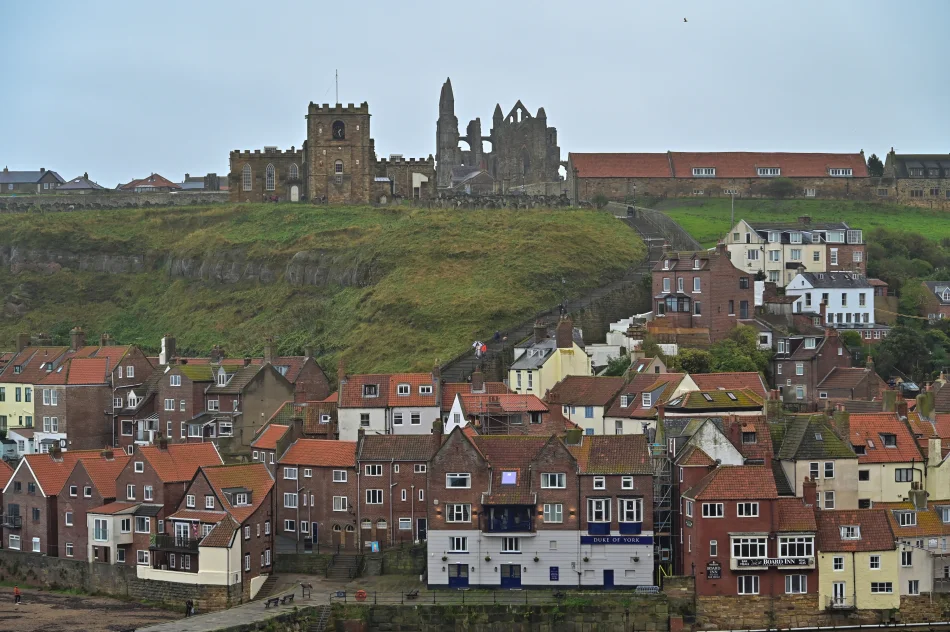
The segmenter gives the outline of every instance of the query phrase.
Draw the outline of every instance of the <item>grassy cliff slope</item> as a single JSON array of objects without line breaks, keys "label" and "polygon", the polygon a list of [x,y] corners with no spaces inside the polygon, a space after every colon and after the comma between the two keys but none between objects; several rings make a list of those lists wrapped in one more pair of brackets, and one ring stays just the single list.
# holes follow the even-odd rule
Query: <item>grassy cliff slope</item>
[{"label": "grassy cliff slope", "polygon": [[[120,342],[155,349],[163,333],[175,333],[179,347],[193,353],[206,353],[213,344],[222,344],[230,356],[261,352],[264,335],[275,335],[281,352],[298,352],[310,345],[326,363],[343,353],[353,371],[387,371],[429,368],[436,359],[447,360],[470,345],[472,339],[509,326],[560,300],[564,291],[572,295],[608,282],[644,256],[644,246],[632,229],[603,213],[587,210],[452,211],[357,208],[317,208],[307,205],[261,204],[178,209],[150,209],[50,214],[0,214],[0,248],[5,264],[0,271],[0,350],[11,346],[17,331],[48,332],[63,342],[70,327],[80,323],[92,336],[107,331]],[[239,269],[250,264],[274,271],[272,282],[242,279],[226,283],[198,273],[181,273],[225,259]],[[102,272],[110,267],[77,264],[97,258],[139,258],[143,263],[131,272]],[[300,258],[313,262],[311,271],[320,281],[295,281],[284,273]]]}]

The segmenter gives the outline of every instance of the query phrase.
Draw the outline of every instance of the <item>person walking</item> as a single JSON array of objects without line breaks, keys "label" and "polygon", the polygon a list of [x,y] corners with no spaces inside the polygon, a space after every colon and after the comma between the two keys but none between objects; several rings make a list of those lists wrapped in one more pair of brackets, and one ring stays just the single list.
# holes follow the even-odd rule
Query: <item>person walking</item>
[{"label": "person walking", "polygon": [[14,586],[14,601],[15,605],[19,605],[21,602],[21,594],[20,590],[18,586]]}]

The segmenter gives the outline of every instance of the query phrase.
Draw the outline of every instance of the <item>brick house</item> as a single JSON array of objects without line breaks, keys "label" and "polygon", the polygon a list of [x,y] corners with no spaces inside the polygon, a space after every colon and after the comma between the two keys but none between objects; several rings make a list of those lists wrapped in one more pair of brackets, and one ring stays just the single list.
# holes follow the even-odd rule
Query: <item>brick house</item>
[{"label": "brick house", "polygon": [[0,195],[15,194],[25,195],[32,194],[53,194],[65,181],[57,172],[41,168],[37,171],[11,171],[5,166],[0,174]]},{"label": "brick house", "polygon": [[924,300],[920,310],[921,315],[925,316],[931,321],[946,319],[950,319],[950,281],[923,281],[922,284],[926,291]]},{"label": "brick house", "polygon": [[357,442],[341,440],[297,439],[278,460],[279,466],[275,489],[277,536],[292,541],[297,548],[308,539],[326,548],[358,549],[357,516],[359,506],[360,486],[357,467]]},{"label": "brick house", "polygon": [[858,502],[858,458],[847,440],[841,438],[822,416],[803,414],[791,416],[786,415],[781,423],[769,424],[772,439],[777,449],[775,458],[793,488],[795,496],[804,495],[803,481],[807,478],[816,484],[816,504],[819,508],[832,509],[856,509]]},{"label": "brick house", "polygon": [[681,493],[679,518],[682,543],[679,547],[680,567],[686,574],[695,573],[697,596],[736,596],[814,594],[819,590],[816,563],[814,498],[779,497],[770,465],[717,466],[693,486]]},{"label": "brick house", "polygon": [[35,410],[35,420],[37,432],[42,432],[44,437],[60,443],[65,440],[65,449],[94,449],[112,445],[114,439],[113,410],[113,391],[108,359],[102,358],[81,358],[75,357],[67,360],[39,382]]},{"label": "brick house", "polygon": [[[214,443],[186,444],[159,444],[136,447],[134,453],[114,479],[116,501],[88,510],[87,524],[92,534],[97,527],[97,520],[106,525],[100,537],[91,537],[93,547],[90,551],[91,559],[111,563],[137,564],[140,555],[145,558],[154,536],[166,534],[166,517],[178,509],[187,487],[200,467],[219,465],[223,463]],[[123,526],[124,519],[130,521]]]},{"label": "brick house", "polygon": [[369,542],[378,542],[380,547],[392,546],[427,540],[427,515],[428,463],[442,443],[440,433],[422,436],[402,435],[366,435],[360,440],[357,453],[358,479],[361,490],[357,515],[359,522],[360,538],[365,548]]},{"label": "brick house", "polygon": [[894,502],[906,497],[915,484],[923,485],[924,470],[920,467],[924,460],[918,445],[907,423],[895,412],[868,414],[838,413],[834,416],[839,433],[848,438],[858,458],[858,508],[868,508],[877,502]]},{"label": "brick house", "polygon": [[737,321],[751,318],[754,304],[753,272],[741,269],[730,261],[724,244],[719,244],[714,251],[705,251],[692,253],[665,251],[653,269],[652,282],[654,320],[648,323],[649,332],[664,342],[674,342],[684,335],[704,343],[713,343],[723,339],[737,326]]},{"label": "brick house", "polygon": [[77,461],[81,459],[101,459],[99,450],[74,451],[27,455],[22,458],[3,490],[4,510],[4,529],[7,539],[6,548],[54,556],[59,553],[59,523],[57,518],[60,511],[63,486],[70,475]]},{"label": "brick house", "polygon": [[656,428],[657,406],[680,394],[697,389],[690,375],[683,373],[664,373],[654,374],[648,373],[637,375],[621,389],[606,413],[606,434],[644,434],[644,429]]},{"label": "brick house", "polygon": [[857,367],[849,368],[836,366],[818,383],[817,388],[819,401],[826,400],[831,403],[844,400],[862,400],[866,401],[879,400],[883,398],[883,394],[888,388],[887,384],[880,378],[874,369],[873,363],[869,362],[865,368]]},{"label": "brick house", "polygon": [[467,427],[471,425],[478,434],[550,434],[545,423],[556,419],[571,426],[575,426],[560,414],[559,407],[555,406],[553,410],[534,395],[508,393],[492,394],[477,394],[461,393],[456,395],[455,400],[447,415],[448,419],[444,425],[444,432],[449,433],[457,427]]},{"label": "brick house", "polygon": [[772,375],[783,402],[787,405],[795,404],[804,411],[812,411],[825,407],[819,396],[818,384],[836,368],[846,368],[851,366],[851,356],[835,329],[830,328],[821,333],[815,328],[815,333],[779,335],[774,336],[776,352],[772,359]]},{"label": "brick house", "polygon": [[443,560],[429,565],[429,586],[457,587],[478,586],[517,588],[524,586],[600,586],[652,584],[652,468],[643,436],[583,436],[578,429],[571,432],[567,443],[555,436],[477,436],[457,428],[446,439],[430,462],[428,558]]},{"label": "brick house", "polygon": [[202,466],[194,476],[177,508],[165,521],[171,523],[168,534],[155,536],[146,556],[139,551],[137,574],[139,578],[186,583],[224,585],[239,591],[229,598],[242,602],[253,598],[273,569],[273,508],[272,499],[274,479],[262,463]]},{"label": "brick house", "polygon": [[572,153],[568,156],[567,175],[568,193],[574,203],[602,194],[615,201],[624,202],[636,197],[776,197],[771,191],[772,180],[780,178],[792,181],[796,189],[793,196],[799,198],[871,198],[871,185],[863,152],[847,154],[772,152],[677,152],[655,153]]},{"label": "brick house", "polygon": [[[58,557],[72,557],[85,561],[91,561],[87,556],[89,542],[87,524],[87,514],[91,510],[114,501],[116,497],[116,479],[130,460],[129,455],[108,449],[103,451],[99,458],[85,458],[77,461],[62,488],[57,506],[58,512]],[[107,561],[96,557],[97,561]]]},{"label": "brick house", "polygon": [[338,414],[340,438],[350,441],[355,440],[360,429],[368,434],[430,434],[433,421],[442,419],[439,371],[431,373],[347,375],[342,363],[338,370],[339,391]]},{"label": "brick house", "polygon": [[[0,514],[5,514],[6,505],[3,502],[3,495],[2,491],[6,486],[10,479],[13,475],[14,471],[13,467],[5,460],[0,460]],[[4,548],[6,541],[4,535],[4,528],[6,524],[5,516],[0,515],[0,548]]]}]

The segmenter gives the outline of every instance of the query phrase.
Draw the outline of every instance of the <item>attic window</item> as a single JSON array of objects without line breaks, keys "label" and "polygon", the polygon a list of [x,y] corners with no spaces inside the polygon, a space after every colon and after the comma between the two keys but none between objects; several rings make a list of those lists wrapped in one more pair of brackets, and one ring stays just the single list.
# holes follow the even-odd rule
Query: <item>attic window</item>
[{"label": "attic window", "polygon": [[321,414],[320,418],[320,422],[321,424],[325,424],[330,422],[330,415],[328,414]]},{"label": "attic window", "polygon": [[941,506],[937,508],[937,509],[943,523],[950,523],[950,506]]},{"label": "attic window", "polygon": [[742,444],[756,444],[756,432],[752,431],[753,432],[742,432]]},{"label": "attic window", "polygon": [[399,384],[397,387],[397,394],[401,396],[408,396],[410,393],[410,384]]},{"label": "attic window", "polygon": [[501,485],[517,485],[517,471],[503,471]]},{"label": "attic window", "polygon": [[860,445],[856,445],[854,446],[853,446],[855,453],[860,456],[865,455],[866,455],[866,451],[865,446]]},{"label": "attic window", "polygon": [[628,407],[629,403],[629,399],[627,395],[622,395],[620,398],[620,404],[621,408],[625,408]]},{"label": "attic window", "polygon": [[663,267],[664,270],[669,270],[670,268],[670,264],[669,260],[664,260]]},{"label": "attic window", "polygon": [[217,376],[217,385],[222,387],[226,385],[228,380],[226,372],[220,369]]},{"label": "attic window", "polygon": [[916,513],[912,511],[895,511],[894,513],[899,525],[902,527],[916,526],[917,524]]},{"label": "attic window", "polygon": [[868,447],[872,449],[876,449],[876,447],[873,441],[873,439],[868,439],[867,442]]},{"label": "attic window", "polygon": [[22,367],[21,365],[17,365],[15,366],[14,367],[14,374],[20,374],[22,371]]},{"label": "attic window", "polygon": [[378,397],[378,384],[363,384],[363,397]]},{"label": "attic window", "polygon": [[433,387],[430,385],[419,385],[419,395],[431,395],[433,392]]},{"label": "attic window", "polygon": [[860,526],[840,526],[840,536],[842,540],[856,540],[860,539]]},{"label": "attic window", "polygon": [[823,441],[823,437],[821,433],[820,432],[816,432],[815,434],[814,432],[815,440],[818,441]]},{"label": "attic window", "polygon": [[880,436],[883,444],[885,448],[897,448],[896,434],[887,434],[881,433]]},{"label": "attic window", "polygon": [[699,259],[695,259],[693,263],[693,268],[695,269],[699,269],[701,265],[701,260]]},{"label": "attic window", "polygon": [[805,348],[808,349],[814,349],[816,346],[816,339],[810,337],[805,339]]},{"label": "attic window", "polygon": [[737,401],[737,398],[734,393],[730,391],[731,392],[726,392],[727,397],[731,400],[733,401]]},{"label": "attic window", "polygon": [[646,392],[642,394],[642,404],[644,408],[648,408],[652,407],[652,393]]},{"label": "attic window", "polygon": [[703,398],[708,402],[713,402],[713,398],[710,394],[706,393],[702,393]]},{"label": "attic window", "polygon": [[289,369],[289,366],[283,365],[279,365],[275,367],[282,376],[286,376],[287,373]]}]

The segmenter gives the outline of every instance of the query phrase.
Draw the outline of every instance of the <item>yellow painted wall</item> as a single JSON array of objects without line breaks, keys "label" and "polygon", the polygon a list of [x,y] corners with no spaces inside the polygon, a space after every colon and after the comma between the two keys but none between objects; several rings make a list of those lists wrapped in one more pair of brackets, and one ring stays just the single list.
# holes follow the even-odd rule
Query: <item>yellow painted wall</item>
[{"label": "yellow painted wall", "polygon": [[858,499],[869,499],[873,502],[896,502],[906,499],[911,486],[911,482],[895,482],[895,470],[899,468],[916,468],[914,481],[920,481],[922,476],[923,464],[919,462],[913,464],[909,462],[905,463],[867,464],[859,464],[858,470],[869,470],[869,481],[857,481]]},{"label": "yellow painted wall", "polygon": [[[26,416],[33,418],[32,426],[37,426],[34,414],[34,404],[38,390],[33,385],[18,383],[0,383],[0,387],[5,388],[5,401],[0,402],[0,416],[7,416],[7,428],[20,427],[22,417],[22,426],[26,426]],[[16,388],[21,389],[21,402],[16,402]],[[26,389],[30,389],[30,402],[26,402]]]},{"label": "yellow painted wall", "polygon": [[571,375],[592,376],[590,357],[574,342],[571,349],[556,349],[543,365],[537,370],[532,372],[531,388],[528,388],[527,370],[521,370],[521,389],[518,388],[517,375],[518,371],[510,370],[508,375],[509,387],[517,393],[532,394],[542,398],[546,395],[547,391],[564,378]]},{"label": "yellow painted wall", "polygon": [[[898,608],[900,604],[900,559],[898,550],[868,552],[820,552],[818,558],[819,580],[819,608],[829,609],[833,594],[833,582],[845,582],[845,597],[849,605],[854,604],[857,609],[883,609]],[[892,592],[885,594],[871,594],[871,582],[892,582]],[[870,557],[878,554],[881,559],[881,569],[877,570],[870,570]],[[844,562],[843,571],[833,571],[833,557],[841,556]]]}]

